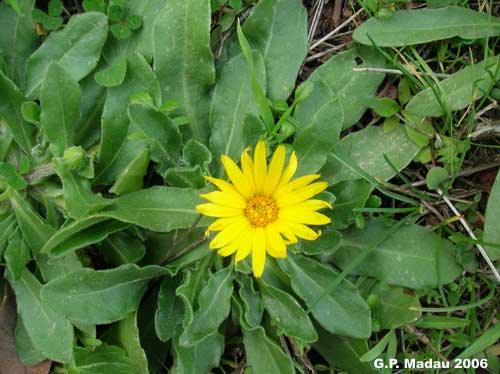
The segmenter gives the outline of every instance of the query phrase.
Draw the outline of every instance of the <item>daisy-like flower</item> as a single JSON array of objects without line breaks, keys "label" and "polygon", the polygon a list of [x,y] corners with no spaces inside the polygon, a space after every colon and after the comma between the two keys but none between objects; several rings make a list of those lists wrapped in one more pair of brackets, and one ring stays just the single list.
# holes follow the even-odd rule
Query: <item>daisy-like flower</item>
[{"label": "daisy-like flower", "polygon": [[195,208],[203,215],[219,218],[208,227],[207,235],[212,231],[219,231],[210,243],[209,248],[218,250],[219,255],[228,256],[236,252],[235,263],[241,261],[251,253],[254,277],[259,277],[263,274],[267,253],[274,258],[286,258],[286,246],[297,242],[298,238],[309,240],[316,240],[322,232],[310,229],[307,225],[324,225],[331,222],[330,218],[316,211],[325,208],[331,208],[330,204],[322,200],[311,198],[327,188],[327,182],[313,182],[321,176],[316,174],[302,176],[292,180],[297,168],[297,158],[293,152],[285,168],[286,151],[284,145],[279,145],[273,155],[271,162],[267,164],[265,144],[260,140],[256,146],[252,160],[247,149],[241,154],[241,170],[231,158],[224,155],[220,158],[231,183],[221,179],[210,177],[205,177],[220,190],[200,195],[210,202],[201,204]]}]

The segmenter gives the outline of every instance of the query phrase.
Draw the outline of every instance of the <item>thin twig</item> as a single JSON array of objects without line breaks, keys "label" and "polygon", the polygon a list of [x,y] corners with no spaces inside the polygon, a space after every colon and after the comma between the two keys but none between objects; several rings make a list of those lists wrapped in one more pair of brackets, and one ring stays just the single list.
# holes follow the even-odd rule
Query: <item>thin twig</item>
[{"label": "thin twig", "polygon": [[204,235],[202,237],[191,243],[182,249],[174,255],[170,257],[168,256],[163,257],[160,261],[160,265],[164,265],[168,262],[174,261],[175,260],[191,250],[202,244],[202,243],[208,239],[208,237]]},{"label": "thin twig", "polygon": [[[463,216],[455,207],[451,201],[445,196],[442,190],[438,188],[437,191],[452,211],[459,219],[460,222],[465,229],[469,235],[473,240],[478,241],[476,236]],[[482,245],[477,242],[475,245],[490,268],[498,282],[500,283],[500,275],[498,271],[486,252],[486,251]]]},{"label": "thin twig", "polygon": [[[361,67],[359,68],[353,68],[352,70],[356,72],[369,72],[382,73],[400,75],[404,75],[404,74],[401,70],[397,69],[378,68],[372,67]],[[452,75],[451,74],[441,73],[419,73],[422,75],[436,76],[438,78],[447,78]]]},{"label": "thin twig", "polygon": [[316,47],[320,45],[325,41],[329,39],[354,20],[363,10],[362,8],[361,8],[345,21],[340,25],[337,27],[332,31],[311,45],[309,48],[310,51],[315,49]]},{"label": "thin twig", "polygon": [[317,0],[315,4],[315,8],[316,8],[314,15],[312,19],[310,28],[308,34],[308,43],[311,43],[312,40],[316,31],[316,30],[320,16],[322,12],[324,4],[324,0]]},{"label": "thin twig", "polygon": [[308,62],[324,56],[328,54],[344,48],[345,46],[349,44],[350,43],[342,43],[344,44],[337,45],[324,51],[320,52],[306,58],[306,62]]},{"label": "thin twig", "polygon": [[427,336],[423,333],[411,325],[407,324],[408,325],[404,325],[404,327],[407,331],[416,336],[419,341],[420,341],[430,349],[438,356],[441,361],[448,362],[448,359],[432,344]]}]

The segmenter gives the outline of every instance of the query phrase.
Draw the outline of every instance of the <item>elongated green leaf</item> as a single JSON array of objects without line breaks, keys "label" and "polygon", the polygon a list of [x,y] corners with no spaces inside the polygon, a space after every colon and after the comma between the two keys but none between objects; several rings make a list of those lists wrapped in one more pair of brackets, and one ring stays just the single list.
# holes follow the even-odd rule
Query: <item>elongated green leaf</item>
[{"label": "elongated green leaf", "polygon": [[414,324],[416,327],[424,329],[447,329],[462,328],[470,325],[471,321],[467,319],[452,317],[428,316],[426,316]]},{"label": "elongated green leaf", "polygon": [[168,341],[174,336],[176,329],[182,322],[183,312],[182,301],[176,296],[175,291],[179,284],[179,277],[171,278],[166,277],[162,282],[158,295],[158,304],[155,315],[154,322],[156,334],[161,341]]},{"label": "elongated green leaf", "polygon": [[152,157],[155,161],[169,161],[174,164],[178,163],[180,159],[181,149],[181,136],[177,125],[165,114],[159,111],[153,105],[146,103],[137,103],[133,102],[128,107],[128,112],[130,120],[134,123],[138,125],[154,145],[151,153]]},{"label": "elongated green leaf", "polygon": [[115,345],[124,349],[128,357],[133,363],[138,373],[148,373],[148,364],[145,352],[141,346],[139,336],[139,331],[137,325],[137,313],[133,312],[127,317],[113,325],[111,329],[106,332],[106,341],[111,344]]},{"label": "elongated green leaf", "polygon": [[[372,49],[362,47],[350,50],[335,55],[315,70],[304,84],[313,84],[313,89],[309,96],[298,103],[293,116],[304,126],[314,123],[321,124],[321,121],[326,121],[333,126],[338,126],[335,122],[337,117],[330,119],[330,113],[335,114],[336,107],[329,108],[332,103],[339,102],[344,110],[342,129],[346,129],[357,123],[367,108],[369,100],[375,97],[377,89],[385,77],[384,73],[353,71],[354,68],[372,67],[379,68],[385,67],[384,59]],[[362,63],[358,64],[359,59]]]},{"label": "elongated green leaf", "polygon": [[103,241],[97,244],[98,247],[107,261],[117,266],[129,263],[136,263],[144,257],[145,253],[145,248],[141,241],[126,232],[119,232],[110,236]]},{"label": "elongated green leaf", "polygon": [[26,265],[29,261],[31,257],[29,249],[24,241],[22,237],[21,231],[19,229],[9,238],[9,243],[6,250],[4,255],[8,270],[10,271],[13,280],[16,281],[20,278],[24,270]]},{"label": "elongated green leaf", "polygon": [[135,265],[127,264],[114,269],[97,271],[86,268],[50,282],[43,286],[41,292],[42,300],[55,308],[61,313],[73,320],[96,324],[109,323],[123,319],[129,314],[137,310],[141,298],[147,287],[147,280],[165,274],[165,269],[155,266],[148,266],[141,268]]},{"label": "elongated green leaf", "polygon": [[429,116],[436,117],[444,115],[444,111],[435,95],[438,94],[441,100],[453,111],[465,108],[476,100],[482,98],[492,83],[498,79],[500,75],[500,57],[495,56],[473,65],[468,66],[456,73],[440,82],[439,86],[435,86],[436,93],[430,87],[420,92],[407,103],[406,110],[410,113],[422,117]]},{"label": "elongated green leaf", "polygon": [[500,338],[500,323],[497,322],[495,325],[487,330],[478,338],[466,349],[456,358],[464,359],[465,358],[471,357],[485,350],[496,343],[497,343]]},{"label": "elongated green leaf", "polygon": [[51,151],[56,156],[61,157],[66,149],[74,145],[75,131],[75,126],[80,116],[80,111],[81,91],[79,85],[65,69],[60,65],[56,63],[51,63],[48,68],[40,89],[40,98],[41,106],[40,123],[51,145]]},{"label": "elongated green leaf", "polygon": [[138,225],[153,231],[166,232],[179,228],[188,228],[200,214],[193,208],[202,201],[195,190],[158,186],[124,195],[113,200],[113,204],[105,211],[101,212],[102,215],[122,221]]},{"label": "elongated green leaf", "polygon": [[143,179],[146,174],[150,159],[150,154],[148,149],[144,148],[126,167],[117,178],[115,183],[110,190],[110,192],[121,195],[139,190],[143,187]]},{"label": "elongated green leaf", "polygon": [[384,352],[388,344],[390,339],[394,339],[395,338],[393,329],[391,330],[372,348],[362,356],[361,355],[360,361],[363,362],[370,362],[374,360]]},{"label": "elongated green leaf", "polygon": [[38,38],[36,34],[34,25],[31,18],[31,11],[33,7],[34,1],[30,0],[21,2],[21,14],[18,14],[3,1],[0,5],[0,24],[5,32],[0,33],[0,50],[7,63],[7,76],[19,85],[23,83],[24,79],[25,63],[29,56],[36,48]]},{"label": "elongated green leaf", "polygon": [[305,343],[312,343],[318,339],[318,336],[309,317],[303,308],[291,295],[273,286],[267,284],[262,288],[262,299],[266,310],[269,314],[273,322],[278,328],[278,332],[290,337],[294,337]]},{"label": "elongated green leaf", "polygon": [[27,64],[26,73],[26,82],[25,91],[30,98],[35,97],[42,82],[49,65],[54,61],[60,64],[69,74],[74,80],[78,81],[90,73],[96,66],[107,35],[107,18],[101,13],[88,12],[83,14],[71,17],[68,23],[63,30],[51,33],[45,41],[30,57]]},{"label": "elongated green leaf", "polygon": [[342,335],[354,337],[368,337],[371,332],[371,326],[370,311],[367,304],[353,285],[345,280],[333,291],[325,294],[328,287],[336,278],[338,274],[335,270],[312,259],[299,255],[289,255],[287,259],[278,262],[281,269],[287,273],[290,278],[292,287],[295,293],[306,303],[315,319],[327,330],[338,335]]},{"label": "elongated green leaf", "polygon": [[3,253],[7,246],[8,240],[9,238],[16,228],[17,224],[15,216],[11,214],[2,219],[0,222],[0,257],[1,259]]},{"label": "elongated green leaf", "polygon": [[0,70],[0,91],[2,99],[0,102],[0,117],[4,119],[17,144],[27,153],[29,154],[34,144],[34,127],[23,119],[21,111],[22,103],[26,100],[24,96],[15,84],[11,80],[6,77],[4,73]]},{"label": "elongated green leaf", "polygon": [[224,337],[217,333],[215,333],[193,347],[189,347],[187,348],[180,345],[177,340],[174,340],[173,346],[174,360],[174,366],[171,371],[172,374],[189,374],[208,373],[212,369],[219,366],[220,358],[224,350]]},{"label": "elongated green leaf", "polygon": [[246,276],[238,276],[237,280],[240,285],[239,291],[239,295],[241,299],[241,304],[243,315],[249,327],[251,328],[259,326],[261,322],[264,310],[262,298],[259,292],[254,289],[254,284],[251,278]]},{"label": "elongated green leaf", "polygon": [[320,327],[318,327],[319,340],[314,345],[314,349],[332,366],[337,367],[350,373],[361,373],[372,374],[379,373],[374,368],[372,363],[360,362],[360,357],[368,351],[368,345],[366,340],[350,338],[331,334]]},{"label": "elongated green leaf", "polygon": [[[407,136],[403,128],[399,127],[390,133],[384,133],[383,128],[372,126],[362,130],[352,133],[344,138],[336,144],[332,152],[343,159],[348,160],[362,169],[372,177],[388,180],[393,177],[396,173],[392,167],[387,161],[384,156],[384,154],[399,171],[410,163],[419,151],[419,147],[412,142]],[[350,168],[344,165],[334,157],[330,156],[321,172],[322,178],[331,184],[361,178],[358,174]],[[382,143],[384,147],[380,146]]]},{"label": "elongated green leaf", "polygon": [[466,39],[473,39],[484,38],[500,34],[500,20],[487,14],[460,7],[446,7],[437,9],[401,10],[397,11],[390,17],[386,19],[380,19],[376,17],[371,18],[354,31],[353,37],[357,42],[368,45],[372,45],[371,38],[376,45],[383,47],[395,47],[425,43],[457,36]]},{"label": "elongated green leaf", "polygon": [[124,146],[129,129],[130,121],[127,114],[127,109],[131,95],[138,92],[144,92],[150,95],[155,103],[160,102],[160,90],[158,82],[151,68],[143,57],[137,53],[127,58],[127,70],[124,82],[121,85],[109,88],[102,116],[102,132],[99,152],[98,163],[96,166],[96,181],[93,183],[109,183],[115,180],[120,173],[128,164],[131,160],[127,162],[120,168],[118,172],[110,173],[114,166],[120,162],[120,150]]},{"label": "elongated green leaf", "polygon": [[55,361],[62,362],[68,362],[72,359],[73,343],[73,328],[67,319],[62,316],[54,305],[44,302],[41,298],[41,286],[37,279],[26,269],[19,280],[15,281],[8,275],[10,283],[15,292],[18,311],[22,318],[28,334],[36,350]]},{"label": "elongated green leaf", "polygon": [[267,95],[272,100],[286,100],[294,88],[296,78],[307,52],[307,17],[305,9],[299,0],[264,0],[257,4],[249,17],[245,20],[242,29],[251,47],[261,52],[264,58],[266,70],[268,76],[267,85]]},{"label": "elongated green leaf", "polygon": [[420,305],[419,300],[417,295],[406,291],[400,287],[383,287],[375,293],[379,300],[377,305],[372,309],[373,317],[379,324],[381,329],[393,329],[415,321],[421,317]]},{"label": "elongated green leaf", "polygon": [[[423,227],[413,224],[409,224],[399,228],[386,240],[371,252],[352,273],[368,275],[392,284],[416,289],[426,287],[436,287],[438,283],[438,275],[443,284],[449,283],[461,274],[462,270],[455,260],[453,245],[447,240],[439,237],[433,232]],[[331,256],[335,263],[342,268],[348,265],[356,253],[369,246],[373,245],[387,234],[388,226],[380,220],[373,220],[362,230],[352,228],[343,232],[343,240],[340,249]]]},{"label": "elongated green leaf", "polygon": [[[500,244],[500,173],[498,173],[490,193],[486,209],[484,231],[484,235],[483,237],[484,241],[493,243]],[[492,260],[496,260],[500,259],[500,249],[497,248],[491,247],[486,247],[486,251]]]},{"label": "elongated green leaf", "polygon": [[31,366],[39,363],[47,358],[45,355],[36,350],[31,339],[28,334],[21,317],[18,316],[15,333],[16,335],[16,351],[21,361],[24,365]]},{"label": "elongated green leaf", "polygon": [[295,373],[294,367],[291,358],[282,351],[279,345],[268,337],[262,327],[255,328],[257,329],[243,331],[243,343],[244,343],[248,366],[251,367],[253,372],[258,373],[281,374],[291,374]]},{"label": "elongated green leaf", "polygon": [[[220,155],[225,154],[233,158],[239,158],[242,151],[250,144],[243,144],[243,132],[245,117],[249,114],[258,115],[258,110],[254,100],[251,88],[251,81],[246,63],[244,57],[240,54],[233,58],[225,64],[214,90],[210,113],[210,121],[212,132],[210,143],[210,148],[214,154],[213,159],[219,161]],[[265,73],[263,60],[260,54],[254,52],[254,67],[258,81],[261,85],[265,84]]]},{"label": "elongated green leaf", "polygon": [[179,341],[180,345],[186,347],[193,346],[199,343],[208,336],[216,332],[221,323],[226,319],[230,311],[230,300],[233,290],[233,274],[231,268],[226,268],[214,274],[210,277],[207,285],[200,293],[198,300],[199,309],[193,314],[193,319],[181,335]]},{"label": "elongated green leaf", "polygon": [[176,0],[166,2],[156,20],[154,28],[154,55],[155,67],[161,86],[163,100],[177,99],[181,105],[176,114],[189,116],[189,129],[193,138],[204,143],[208,142],[209,132],[208,112],[209,108],[209,91],[215,80],[215,72],[210,45],[210,30],[211,16],[209,0]]},{"label": "elongated green leaf", "polygon": [[139,371],[132,360],[127,356],[123,350],[115,346],[111,346],[106,344],[103,344],[94,349],[77,347],[75,350],[75,365],[79,374],[107,374],[111,373],[122,374],[141,374],[145,372]]}]

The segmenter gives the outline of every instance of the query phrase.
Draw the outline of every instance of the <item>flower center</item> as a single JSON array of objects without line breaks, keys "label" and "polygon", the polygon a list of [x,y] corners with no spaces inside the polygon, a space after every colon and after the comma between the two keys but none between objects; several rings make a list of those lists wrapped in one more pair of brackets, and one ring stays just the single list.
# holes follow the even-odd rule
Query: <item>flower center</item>
[{"label": "flower center", "polygon": [[266,226],[270,223],[274,222],[278,217],[278,213],[279,209],[276,203],[272,198],[265,196],[258,195],[250,198],[247,202],[247,206],[245,209],[245,214],[248,219],[253,226],[258,227],[262,227]]}]

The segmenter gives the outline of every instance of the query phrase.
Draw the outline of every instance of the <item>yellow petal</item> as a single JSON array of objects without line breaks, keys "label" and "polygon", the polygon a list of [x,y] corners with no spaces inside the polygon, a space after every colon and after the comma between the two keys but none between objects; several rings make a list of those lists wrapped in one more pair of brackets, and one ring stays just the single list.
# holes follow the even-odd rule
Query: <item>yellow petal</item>
[{"label": "yellow petal", "polygon": [[233,217],[228,217],[220,218],[216,220],[208,226],[207,231],[209,233],[213,231],[220,231],[226,228],[234,222],[240,219],[242,217],[240,216],[237,216]]},{"label": "yellow petal", "polygon": [[217,251],[218,255],[225,257],[226,257],[232,254],[237,251],[237,246],[233,243],[230,244],[222,248]]},{"label": "yellow petal", "polygon": [[282,174],[280,180],[275,189],[272,195],[274,197],[278,196],[278,191],[285,185],[286,185],[293,176],[295,174],[297,167],[297,158],[295,152],[292,152],[292,153],[289,160],[287,165]]},{"label": "yellow petal", "polygon": [[266,227],[265,230],[266,234],[267,250],[272,257],[277,258],[286,258],[286,246],[280,234],[276,228],[271,224]]},{"label": "yellow petal", "polygon": [[245,214],[244,213],[243,209],[228,207],[212,203],[201,204],[196,206],[196,210],[202,214],[207,216],[214,217],[232,217]]},{"label": "yellow petal", "polygon": [[267,170],[266,151],[264,142],[262,140],[257,143],[254,153],[254,172],[255,188],[256,186],[255,193],[261,193],[263,192],[265,181],[266,183]]},{"label": "yellow petal", "polygon": [[329,185],[325,182],[316,182],[300,189],[286,193],[280,194],[276,196],[276,202],[280,208],[300,203],[312,197],[325,190]]},{"label": "yellow petal", "polygon": [[250,187],[250,188],[255,194],[256,186],[255,188],[254,173],[254,169],[253,162],[251,158],[248,153],[248,148],[243,151],[243,152],[241,156],[241,165],[242,171],[247,183]]},{"label": "yellow petal", "polygon": [[210,243],[209,246],[210,249],[220,248],[225,246],[234,241],[239,235],[249,225],[246,219],[242,217],[234,222],[218,233]]},{"label": "yellow petal", "polygon": [[279,145],[275,152],[271,161],[266,179],[264,186],[264,194],[269,196],[274,190],[278,184],[280,180],[284,165],[286,153],[285,146],[283,145]]},{"label": "yellow petal", "polygon": [[252,192],[249,186],[245,183],[245,179],[241,170],[232,159],[224,155],[221,156],[221,161],[228,176],[235,187],[239,192],[241,194],[245,197],[250,197]]},{"label": "yellow petal", "polygon": [[273,226],[278,232],[283,234],[287,240],[286,239],[286,244],[293,244],[298,242],[297,238],[292,229],[288,226],[287,221],[280,219],[279,219],[271,224],[273,225]]},{"label": "yellow petal", "polygon": [[213,203],[224,206],[243,209],[247,206],[245,199],[238,193],[234,193],[218,191],[214,191],[209,193],[204,194],[200,194],[200,198],[201,197]]},{"label": "yellow petal", "polygon": [[315,199],[309,199],[298,204],[293,206],[293,207],[302,208],[308,209],[314,211],[326,208],[332,209],[333,208],[331,204],[323,200]]},{"label": "yellow petal", "polygon": [[281,218],[299,223],[311,225],[323,225],[327,224],[331,222],[330,218],[322,214],[312,211],[308,209],[300,208],[296,208],[296,206],[293,206],[281,209],[280,208],[279,217]]},{"label": "yellow petal", "polygon": [[266,256],[266,239],[265,232],[263,228],[256,228],[254,232],[252,247],[252,266],[254,277],[259,278],[263,273],[265,264]]},{"label": "yellow petal", "polygon": [[305,175],[298,178],[288,183],[281,187],[281,189],[276,193],[281,195],[282,194],[291,192],[296,190],[301,189],[313,182],[315,180],[321,177],[320,176],[319,174],[311,174],[309,175]]},{"label": "yellow petal", "polygon": [[321,235],[321,231],[316,232],[308,227],[300,223],[298,223],[291,221],[287,221],[287,223],[293,231],[295,235],[303,239],[308,240],[315,240]]},{"label": "yellow petal", "polygon": [[249,225],[246,230],[241,233],[238,239],[238,249],[237,253],[235,257],[235,264],[247,257],[250,253],[252,248],[253,234],[255,230],[252,226]]},{"label": "yellow petal", "polygon": [[237,194],[241,196],[242,196],[234,186],[228,182],[222,179],[212,177],[208,176],[203,177],[208,181],[213,184],[217,187],[223,192],[228,192]]}]

